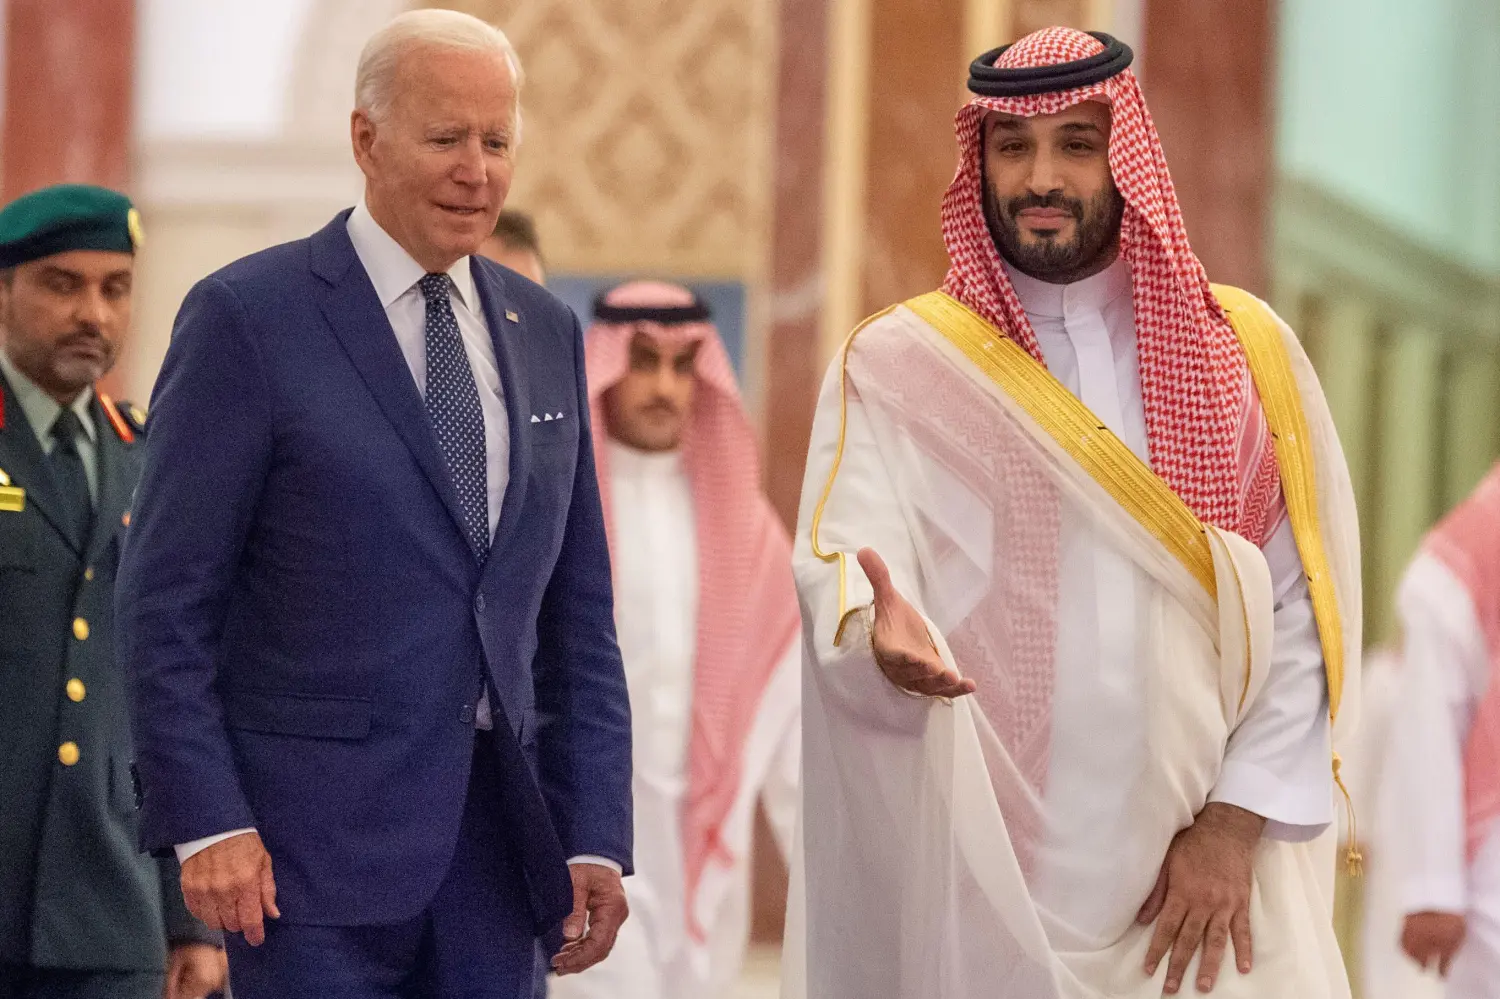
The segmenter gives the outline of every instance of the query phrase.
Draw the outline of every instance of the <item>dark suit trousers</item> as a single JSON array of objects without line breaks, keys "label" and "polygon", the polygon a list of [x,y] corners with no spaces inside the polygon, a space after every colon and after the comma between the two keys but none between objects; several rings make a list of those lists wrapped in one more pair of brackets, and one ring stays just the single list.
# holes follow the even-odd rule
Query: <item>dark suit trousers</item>
[{"label": "dark suit trousers", "polygon": [[82,971],[36,968],[12,965],[0,965],[0,999],[161,999],[164,977],[161,972],[117,971]]},{"label": "dark suit trousers", "polygon": [[477,736],[469,786],[453,861],[430,906],[420,915],[399,924],[351,927],[313,926],[267,920],[265,944],[249,947],[240,934],[228,935],[227,946],[232,991],[236,999],[528,999],[532,994],[537,953],[523,873],[510,843],[502,832],[493,736],[481,731]]}]

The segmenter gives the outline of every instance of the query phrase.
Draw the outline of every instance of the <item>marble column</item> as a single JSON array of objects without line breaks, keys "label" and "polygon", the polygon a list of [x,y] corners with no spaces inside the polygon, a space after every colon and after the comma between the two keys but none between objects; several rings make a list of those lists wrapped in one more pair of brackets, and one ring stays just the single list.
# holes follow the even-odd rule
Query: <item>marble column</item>
[{"label": "marble column", "polygon": [[1443,433],[1444,470],[1440,514],[1466,497],[1490,469],[1500,451],[1500,366],[1495,349],[1488,344],[1476,343],[1460,347],[1445,359]]},{"label": "marble column", "polygon": [[134,58],[135,0],[10,0],[5,4],[5,106],[3,140],[3,199],[7,201],[38,187],[61,182],[95,183],[119,189],[128,189]]},{"label": "marble column", "polygon": [[1145,0],[1145,51],[1150,54],[1145,86],[1147,102],[1160,133],[1193,247],[1213,281],[1237,285],[1264,296],[1267,292],[1266,260],[1269,192],[1272,173],[1274,10],[1273,0]]},{"label": "marble column", "polygon": [[1368,514],[1375,534],[1373,545],[1367,546],[1369,593],[1365,630],[1368,644],[1391,640],[1398,634],[1393,608],[1395,591],[1409,561],[1438,512],[1443,485],[1439,425],[1443,402],[1441,338],[1434,330],[1415,325],[1401,325],[1394,332],[1381,357],[1376,387],[1381,427],[1377,478],[1378,502]]},{"label": "marble column", "polygon": [[766,486],[770,499],[789,528],[794,525],[821,366],[819,339],[824,281],[822,269],[824,176],[828,62],[829,0],[784,0],[780,8],[771,276],[771,299],[765,375]]},{"label": "marble column", "polygon": [[[819,346],[824,287],[823,268],[824,216],[819,209],[824,199],[827,107],[829,0],[783,0],[780,9],[771,260],[771,297],[766,349],[764,425],[765,443],[765,483],[768,496],[789,529],[794,528],[810,431],[823,360]],[[761,943],[780,943],[786,900],[787,869],[778,854],[767,821],[758,808],[753,853],[752,937]]]},{"label": "marble column", "polygon": [[869,46],[873,65],[868,75],[867,138],[864,161],[866,200],[864,215],[860,318],[901,300],[939,288],[949,265],[940,227],[940,200],[954,173],[957,151],[952,119],[963,99],[962,87],[968,59],[964,0],[929,0],[921,5],[895,0],[876,0],[871,8]]}]

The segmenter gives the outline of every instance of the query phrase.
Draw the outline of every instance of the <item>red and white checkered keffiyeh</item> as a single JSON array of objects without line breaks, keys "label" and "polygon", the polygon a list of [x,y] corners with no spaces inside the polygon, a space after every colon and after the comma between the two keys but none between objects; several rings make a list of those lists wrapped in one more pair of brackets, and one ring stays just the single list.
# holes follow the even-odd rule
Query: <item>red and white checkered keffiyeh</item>
[{"label": "red and white checkered keffiyeh", "polygon": [[[762,490],[756,437],[740,399],[731,363],[715,328],[708,322],[665,325],[657,322],[595,323],[586,332],[585,347],[595,453],[607,526],[611,524],[604,393],[627,374],[631,340],[639,332],[670,348],[701,340],[695,362],[696,390],[683,441],[683,458],[693,497],[699,568],[699,595],[688,763],[688,788],[682,819],[689,929],[699,938],[703,934],[691,915],[697,886],[708,863],[733,863],[719,833],[739,790],[745,746],[764,692],[776,667],[801,627],[791,568],[791,541]],[[692,305],[694,297],[686,288],[660,282],[636,281],[612,290],[604,302],[617,307],[658,308]]]},{"label": "red and white checkered keffiyeh", "polygon": [[[1001,328],[1043,364],[1038,342],[1006,273],[985,221],[983,206],[982,120],[990,110],[1026,117],[1057,113],[1084,100],[1098,100],[1113,110],[1108,155],[1113,178],[1126,203],[1121,230],[1121,253],[1131,270],[1143,397],[1152,467],[1201,519],[1262,544],[1278,524],[1282,511],[1279,477],[1268,428],[1237,338],[1211,292],[1205,270],[1191,250],[1160,142],[1134,74],[1128,69],[1105,81],[1065,91],[1015,98],[974,97],[955,117],[961,160],[942,204],[943,233],[951,264],[943,289]],[[995,60],[995,68],[1021,68],[1060,64],[1099,54],[1104,46],[1086,32],[1054,26],[1024,37]]]},{"label": "red and white checkered keffiyeh", "polygon": [[1467,589],[1490,660],[1490,682],[1476,709],[1466,743],[1464,761],[1466,826],[1468,854],[1471,860],[1483,842],[1492,820],[1500,815],[1500,465],[1496,466],[1469,497],[1447,514],[1425,539],[1422,550],[1444,564]]}]

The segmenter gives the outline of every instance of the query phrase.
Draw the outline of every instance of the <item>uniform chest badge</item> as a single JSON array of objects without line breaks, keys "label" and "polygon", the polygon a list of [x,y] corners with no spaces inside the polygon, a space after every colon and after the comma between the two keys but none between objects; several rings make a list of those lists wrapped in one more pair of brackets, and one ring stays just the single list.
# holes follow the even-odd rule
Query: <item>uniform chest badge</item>
[{"label": "uniform chest badge", "polygon": [[0,512],[21,512],[25,509],[26,493],[24,488],[13,486],[9,476],[4,470],[0,468]]}]

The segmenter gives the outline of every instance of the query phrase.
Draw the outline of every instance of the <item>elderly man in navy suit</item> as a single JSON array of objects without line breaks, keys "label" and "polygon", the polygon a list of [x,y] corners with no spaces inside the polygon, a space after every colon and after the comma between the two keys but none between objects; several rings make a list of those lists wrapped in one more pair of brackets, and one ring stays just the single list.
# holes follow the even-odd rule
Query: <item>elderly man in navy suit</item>
[{"label": "elderly man in navy suit", "polygon": [[531,994],[537,938],[555,935],[555,971],[577,973],[606,956],[627,910],[620,879],[632,862],[628,697],[613,628],[609,562],[591,447],[581,334],[575,316],[541,287],[474,254],[493,229],[508,190],[520,128],[518,60],[502,32],[458,12],[426,10],[400,16],[368,42],[359,65],[351,140],[366,182],[363,201],[311,237],[244,258],[200,282],[184,301],[155,393],[142,479],[116,593],[120,655],[130,669],[144,848],[178,854],[188,908],[227,934],[235,997],[513,997]]}]

